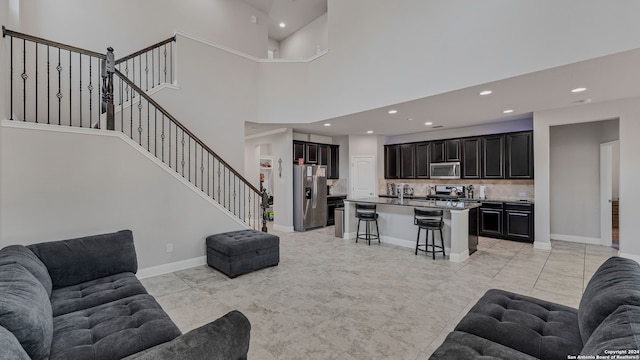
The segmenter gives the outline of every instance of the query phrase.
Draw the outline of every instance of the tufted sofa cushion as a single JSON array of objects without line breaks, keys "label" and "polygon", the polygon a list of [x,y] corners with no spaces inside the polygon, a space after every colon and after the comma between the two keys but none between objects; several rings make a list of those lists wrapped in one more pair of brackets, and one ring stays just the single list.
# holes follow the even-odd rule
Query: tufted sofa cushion
[{"label": "tufted sofa cushion", "polygon": [[242,230],[213,235],[207,237],[206,242],[207,248],[212,249],[229,256],[234,256],[259,250],[275,248],[279,248],[279,237],[275,235],[249,229],[247,230]]},{"label": "tufted sofa cushion", "polygon": [[16,263],[0,265],[0,325],[10,331],[20,343],[30,358],[36,360],[48,358],[53,335],[52,312],[49,297],[43,285],[27,269]]},{"label": "tufted sofa cushion", "polygon": [[589,282],[583,294],[579,307],[579,321],[582,338],[585,343],[590,339],[591,335],[604,319],[614,312],[621,305],[631,305],[640,306],[640,264],[633,260],[619,257],[611,257],[600,266]]},{"label": "tufted sofa cushion", "polygon": [[31,360],[27,354],[22,347],[20,343],[12,333],[3,327],[0,326],[0,354],[3,360]]},{"label": "tufted sofa cushion", "polygon": [[123,272],[137,272],[137,261],[132,232],[128,229],[112,233],[96,235],[60,241],[56,241],[34,244],[26,246],[45,264],[49,272],[54,289],[68,286]]},{"label": "tufted sofa cushion", "polygon": [[576,309],[530,297],[496,289],[488,290],[456,327],[455,330],[470,333],[495,342],[537,358],[548,359],[566,359],[568,354],[578,354],[583,346],[578,327],[578,315]]},{"label": "tufted sofa cushion", "polygon": [[51,296],[52,288],[52,282],[48,270],[42,261],[31,251],[27,247],[20,245],[10,245],[0,250],[0,264],[12,263],[14,262],[20,264],[32,274],[37,279],[41,282],[49,296]]},{"label": "tufted sofa cushion", "polygon": [[[625,351],[636,350],[640,349],[640,306],[622,305],[604,320],[595,330],[592,334],[582,350],[581,354],[590,356],[601,355],[612,355],[611,351],[620,350]],[[606,349],[609,353],[604,353]]]},{"label": "tufted sofa cushion", "polygon": [[133,273],[122,273],[79,284],[53,290],[51,300],[53,315],[57,316],[103,304],[133,295],[143,294],[147,294],[147,291]]},{"label": "tufted sofa cushion", "polygon": [[536,358],[510,348],[472,334],[458,331],[453,331],[447,337],[442,345],[433,353],[432,357],[442,360],[479,359],[485,360],[500,359],[510,359],[533,360]]},{"label": "tufted sofa cushion", "polygon": [[133,296],[95,307],[58,316],[53,319],[54,334],[51,350],[50,360],[83,359],[98,360],[119,359],[173,339],[180,335],[180,331],[151,295],[143,294]]}]

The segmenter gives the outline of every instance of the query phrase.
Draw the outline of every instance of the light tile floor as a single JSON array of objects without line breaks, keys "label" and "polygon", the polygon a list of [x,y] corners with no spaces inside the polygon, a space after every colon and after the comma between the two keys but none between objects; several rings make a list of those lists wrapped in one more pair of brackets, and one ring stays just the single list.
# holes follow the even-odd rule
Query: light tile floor
[{"label": "light tile floor", "polygon": [[552,251],[536,250],[529,244],[480,237],[479,250],[463,263],[454,263],[440,259],[433,260],[422,252],[415,256],[412,249],[376,244],[368,245],[334,237],[332,227],[301,233],[283,233],[271,231],[280,236],[280,265],[230,279],[210,267],[204,266],[146,279],[142,282],[184,333],[215,319],[236,308],[246,315],[252,324],[249,358],[262,360],[311,359],[426,359],[442,342],[446,336],[487,289],[498,288],[533,296],[575,307],[589,279],[604,260],[616,254],[616,249],[582,244],[552,241]]}]

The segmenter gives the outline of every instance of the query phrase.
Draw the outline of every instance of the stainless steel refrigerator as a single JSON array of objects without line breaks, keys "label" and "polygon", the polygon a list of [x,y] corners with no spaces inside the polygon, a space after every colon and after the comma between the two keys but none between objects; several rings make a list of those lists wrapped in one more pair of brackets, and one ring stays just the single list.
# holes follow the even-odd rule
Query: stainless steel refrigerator
[{"label": "stainless steel refrigerator", "polygon": [[326,226],[327,218],[327,189],[326,182],[327,170],[325,165],[294,165],[294,183],[293,187],[294,195],[293,197],[294,203],[293,209],[294,213],[294,231],[305,231],[314,228],[322,227]]}]

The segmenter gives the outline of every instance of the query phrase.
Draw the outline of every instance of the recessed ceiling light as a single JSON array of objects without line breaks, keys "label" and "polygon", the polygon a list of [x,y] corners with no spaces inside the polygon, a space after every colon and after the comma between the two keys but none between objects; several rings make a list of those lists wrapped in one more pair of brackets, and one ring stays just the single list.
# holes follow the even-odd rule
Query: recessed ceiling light
[{"label": "recessed ceiling light", "polygon": [[413,121],[415,119],[411,118],[406,119],[409,121]]},{"label": "recessed ceiling light", "polygon": [[587,90],[587,88],[581,87],[577,87],[579,88],[575,88],[571,90],[571,92],[576,93],[582,92]]},{"label": "recessed ceiling light", "polygon": [[326,123],[322,124],[326,127],[328,127],[332,125],[329,123]]},{"label": "recessed ceiling light", "polygon": [[512,113],[515,111],[511,109],[507,109],[509,110],[504,110],[503,113],[505,114]]},{"label": "recessed ceiling light", "polygon": [[373,134],[375,132],[373,130],[369,130],[365,133],[369,134]]},{"label": "recessed ceiling light", "polygon": [[390,114],[396,114],[398,111],[394,109],[390,110],[387,112]]},{"label": "recessed ceiling light", "polygon": [[425,122],[425,125],[428,126],[432,125],[434,123],[430,122]]},{"label": "recessed ceiling light", "polygon": [[285,28],[286,26],[287,25],[283,22],[282,22],[278,25],[282,28]]},{"label": "recessed ceiling light", "polygon": [[485,90],[483,91],[482,91],[478,94],[481,95],[482,95],[482,96],[491,94],[493,92],[490,90]]}]

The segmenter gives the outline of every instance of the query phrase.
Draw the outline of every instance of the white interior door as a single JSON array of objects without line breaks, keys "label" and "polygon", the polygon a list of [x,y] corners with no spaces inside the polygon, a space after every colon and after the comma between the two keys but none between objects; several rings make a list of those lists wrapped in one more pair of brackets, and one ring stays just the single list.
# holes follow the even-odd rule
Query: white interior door
[{"label": "white interior door", "polygon": [[605,246],[612,246],[612,204],[613,196],[612,192],[613,186],[613,149],[615,142],[609,142],[607,143],[600,144],[600,222],[601,244]]},{"label": "white interior door", "polygon": [[351,156],[350,191],[349,198],[360,198],[376,196],[376,184],[377,178],[376,173],[375,160],[375,156]]}]

